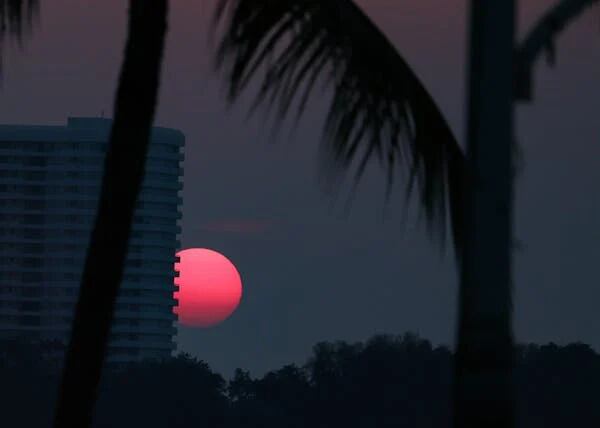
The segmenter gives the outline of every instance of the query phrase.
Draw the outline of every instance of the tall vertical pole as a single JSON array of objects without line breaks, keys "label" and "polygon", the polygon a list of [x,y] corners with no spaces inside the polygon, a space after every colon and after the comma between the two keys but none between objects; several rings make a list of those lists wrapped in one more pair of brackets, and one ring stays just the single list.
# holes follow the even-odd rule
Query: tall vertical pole
[{"label": "tall vertical pole", "polygon": [[465,201],[465,244],[461,268],[455,373],[454,416],[455,428],[513,428],[514,422],[513,385],[512,379],[514,343],[511,321],[512,310],[511,253],[513,226],[512,210],[513,202],[513,102],[515,10],[515,0],[471,0],[467,154],[468,186]]}]

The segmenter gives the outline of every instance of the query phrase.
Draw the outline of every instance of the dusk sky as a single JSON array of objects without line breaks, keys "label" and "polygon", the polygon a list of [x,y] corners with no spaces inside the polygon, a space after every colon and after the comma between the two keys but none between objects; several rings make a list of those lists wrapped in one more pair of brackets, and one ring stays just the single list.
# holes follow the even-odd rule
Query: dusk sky
[{"label": "dusk sky", "polygon": [[[169,35],[157,125],[177,128],[186,134],[182,248],[205,247],[219,251],[235,263],[243,279],[244,293],[239,310],[220,326],[205,330],[179,327],[178,349],[202,358],[228,378],[236,367],[249,368],[254,376],[290,362],[303,362],[315,343],[322,340],[363,340],[374,334],[413,331],[437,344],[451,345],[454,337],[457,277],[452,250],[442,251],[410,209],[406,218],[401,182],[384,217],[383,180],[374,164],[361,184],[348,216],[343,209],[347,193],[326,193],[319,183],[317,146],[328,93],[314,97],[308,112],[292,134],[285,125],[271,145],[270,128],[260,112],[246,121],[247,102],[226,110],[220,78],[212,70],[206,35],[215,0],[174,0],[172,4]],[[515,327],[518,341],[563,343],[582,340],[600,351],[600,294],[598,266],[600,259],[600,83],[600,47],[599,8],[595,6],[562,35],[557,46],[557,66],[552,69],[540,62],[535,72],[535,103],[518,109],[518,141],[521,152],[521,169],[517,179],[515,276]],[[40,22],[24,49],[7,49],[0,97],[0,124],[65,124],[67,116],[110,116],[123,49],[126,19],[126,1],[55,0],[42,2]],[[448,119],[459,140],[464,142],[465,94],[466,0],[363,0],[358,2],[385,32],[423,80]],[[521,0],[520,28],[522,34],[552,1]]]}]

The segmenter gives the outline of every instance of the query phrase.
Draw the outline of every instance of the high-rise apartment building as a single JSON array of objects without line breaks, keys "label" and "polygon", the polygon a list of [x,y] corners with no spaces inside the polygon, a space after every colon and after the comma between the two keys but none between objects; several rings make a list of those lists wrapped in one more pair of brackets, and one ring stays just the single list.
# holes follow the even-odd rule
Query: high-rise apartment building
[{"label": "high-rise apartment building", "polygon": [[[69,118],[67,126],[0,126],[0,337],[17,337],[43,341],[56,340],[65,343],[68,338],[87,248],[96,211],[111,120],[98,118]],[[109,351],[109,361],[122,362],[169,356],[174,348],[173,338],[175,331],[174,268],[175,254],[179,247],[182,166],[184,137],[180,131],[156,127],[153,131],[142,191],[137,204],[124,277],[117,304]]]}]

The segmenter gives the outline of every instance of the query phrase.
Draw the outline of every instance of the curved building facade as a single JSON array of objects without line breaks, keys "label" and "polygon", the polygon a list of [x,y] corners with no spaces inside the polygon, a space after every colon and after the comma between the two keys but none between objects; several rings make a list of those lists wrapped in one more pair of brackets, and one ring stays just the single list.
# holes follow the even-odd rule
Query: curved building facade
[{"label": "curved building facade", "polygon": [[[84,262],[97,206],[111,120],[96,118],[69,118],[66,126],[0,126],[0,337],[16,337],[39,341],[58,341],[67,343]],[[109,362],[123,362],[170,356],[174,346],[173,337],[176,331],[174,270],[175,254],[179,248],[180,218],[184,135],[180,131],[154,127],[141,195],[137,204],[124,277],[117,303],[109,350]]]}]

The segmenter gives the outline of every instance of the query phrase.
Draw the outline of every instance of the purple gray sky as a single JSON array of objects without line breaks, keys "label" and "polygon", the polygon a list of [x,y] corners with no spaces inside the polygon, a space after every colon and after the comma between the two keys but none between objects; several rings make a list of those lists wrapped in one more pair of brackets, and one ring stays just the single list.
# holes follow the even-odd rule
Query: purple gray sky
[{"label": "purple gray sky", "polygon": [[[438,344],[453,343],[457,281],[451,251],[444,256],[411,213],[403,224],[403,199],[399,187],[386,216],[382,216],[384,182],[375,168],[367,173],[348,216],[344,215],[344,205],[319,188],[316,150],[326,97],[315,98],[306,116],[291,137],[286,129],[270,145],[268,129],[260,114],[245,120],[247,102],[227,111],[218,78],[212,73],[206,34],[214,0],[174,0],[157,124],[180,129],[187,135],[182,245],[186,247],[207,247],[222,252],[237,265],[243,279],[245,293],[239,310],[226,322],[210,330],[181,328],[177,339],[180,350],[199,356],[228,377],[236,366],[250,369],[254,375],[289,362],[303,362],[315,342],[322,340],[363,340],[376,333],[416,332]],[[600,127],[600,36],[597,7],[578,20],[558,41],[558,64],[554,70],[540,63],[535,74],[535,104],[518,108],[518,140],[522,150],[523,168],[517,178],[516,237],[522,245],[515,255],[515,327],[519,341],[563,343],[580,340],[600,349],[599,281],[600,239]],[[126,1],[56,0],[42,2],[40,25],[24,49],[9,49],[0,94],[0,122],[6,124],[63,124],[68,116],[111,115],[113,95],[123,47],[126,17]],[[460,140],[464,140],[466,0],[360,0],[361,4],[395,44],[431,90]],[[521,0],[521,28],[525,30],[550,2]]]}]

